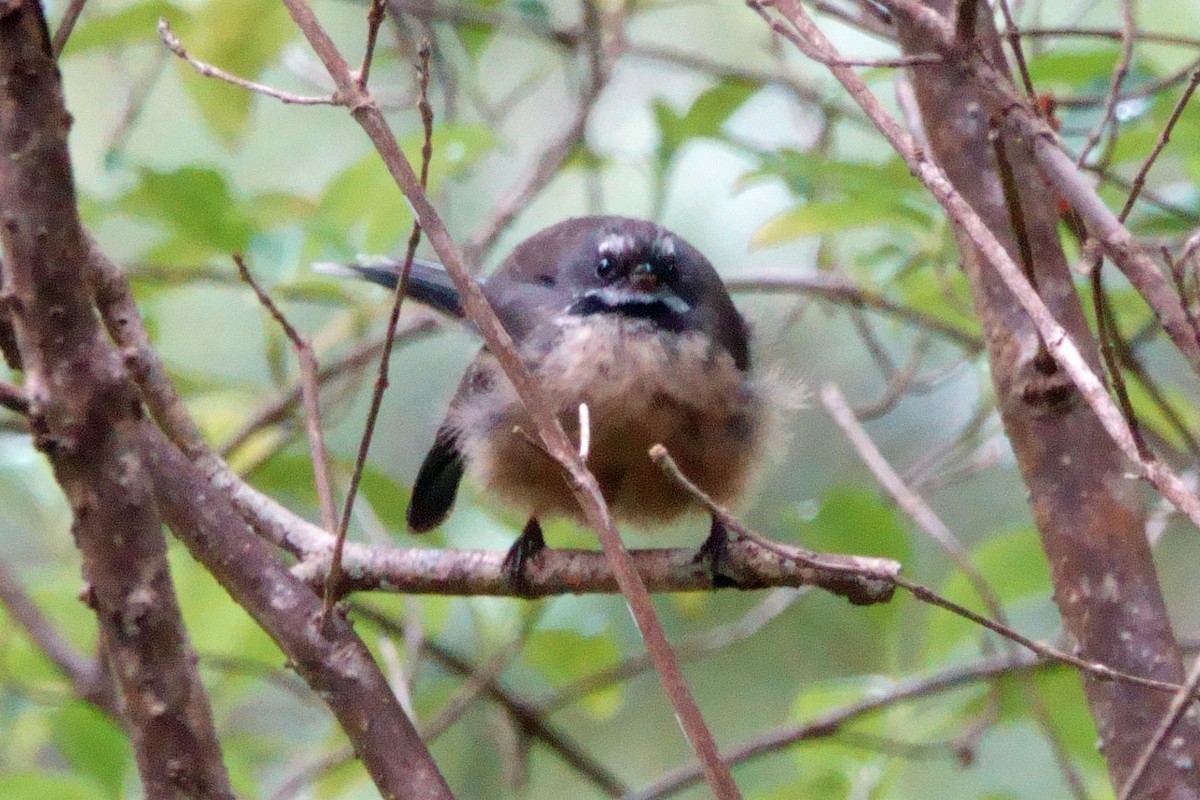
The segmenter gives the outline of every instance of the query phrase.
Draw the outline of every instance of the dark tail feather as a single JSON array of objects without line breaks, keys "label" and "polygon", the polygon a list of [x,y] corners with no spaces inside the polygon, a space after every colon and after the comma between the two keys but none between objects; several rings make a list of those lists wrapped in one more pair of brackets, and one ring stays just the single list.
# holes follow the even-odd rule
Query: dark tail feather
[{"label": "dark tail feather", "polygon": [[455,443],[453,435],[444,426],[438,432],[434,442],[420,469],[415,482],[407,512],[407,520],[410,530],[414,532],[428,531],[441,523],[452,508],[464,469],[463,458]]},{"label": "dark tail feather", "polygon": [[[458,293],[446,271],[437,262],[420,259],[414,259],[411,269],[407,295],[416,301],[452,316],[464,317]],[[377,258],[369,261],[348,264],[320,263],[312,265],[315,271],[334,275],[358,277],[393,290],[397,284],[402,262],[392,258]]]}]

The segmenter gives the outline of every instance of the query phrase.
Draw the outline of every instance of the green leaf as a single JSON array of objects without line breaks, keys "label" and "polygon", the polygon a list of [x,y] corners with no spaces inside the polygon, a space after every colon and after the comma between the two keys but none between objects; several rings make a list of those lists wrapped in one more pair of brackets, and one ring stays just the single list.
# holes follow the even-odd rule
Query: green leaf
[{"label": "green leaf", "polygon": [[455,30],[462,45],[467,54],[473,59],[477,59],[491,41],[494,31],[493,26],[477,22],[471,22],[455,26]]},{"label": "green leaf", "polygon": [[665,167],[684,144],[691,139],[719,136],[723,125],[734,112],[760,88],[760,84],[736,78],[724,78],[711,88],[699,95],[684,114],[677,112],[663,100],[654,100],[652,107],[660,135],[658,156],[660,168]]},{"label": "green leaf", "polygon": [[[179,33],[192,55],[241,78],[255,81],[269,64],[274,63],[283,47],[295,34],[295,28],[284,6],[274,0],[212,0],[199,8]],[[184,87],[198,107],[203,118],[215,135],[226,144],[232,144],[239,139],[247,123],[254,98],[254,93],[218,80],[198,75],[189,64],[176,60]]]},{"label": "green leaf", "polygon": [[189,261],[202,260],[207,256],[244,250],[251,241],[253,226],[227,184],[222,173],[205,167],[186,166],[172,171],[140,170],[137,184],[117,200],[117,207],[130,215],[158,223],[174,234],[166,241],[159,245],[151,259],[167,262],[175,260]]},{"label": "green leaf", "polygon": [[316,203],[307,197],[283,192],[268,192],[254,196],[249,204],[249,211],[256,229],[276,227],[305,221],[316,211]]},{"label": "green leaf", "polygon": [[830,488],[821,499],[817,513],[808,520],[797,517],[796,535],[805,547],[818,551],[847,552],[895,559],[904,562],[909,559],[911,550],[910,539],[906,527],[897,511],[877,493],[855,486],[843,485]]},{"label": "green leaf", "polygon": [[157,23],[160,18],[167,19],[176,30],[187,23],[188,12],[164,0],[151,0],[130,6],[118,12],[109,14],[85,14],[71,34],[63,54],[66,58],[104,48],[114,48],[140,42],[152,42],[158,47]]},{"label": "green leaf", "polygon": [[[1058,623],[1049,599],[1052,590],[1048,567],[1036,531],[1031,527],[1018,529],[988,539],[970,551],[971,561],[986,580],[1015,626],[1028,633],[1032,625],[1042,624],[1053,629]],[[978,625],[953,614],[931,611],[926,635],[928,663],[941,664],[957,649],[977,642],[982,632]],[[939,592],[949,599],[980,613],[988,613],[971,583],[961,571],[955,571],[942,586]]]},{"label": "green leaf", "polygon": [[619,654],[610,636],[605,632],[601,635],[585,635],[570,629],[535,630],[530,636],[522,656],[525,663],[536,669],[555,685],[560,685],[591,671],[616,662]]},{"label": "green leaf", "polygon": [[980,328],[979,319],[973,312],[968,279],[960,269],[944,275],[936,275],[927,270],[919,270],[905,276],[898,282],[902,301],[915,310],[924,313],[969,332],[979,333]]},{"label": "green leaf", "polygon": [[60,753],[75,772],[88,775],[104,788],[107,797],[121,798],[125,775],[130,762],[131,753],[124,732],[106,716],[89,704],[79,701],[71,701],[56,712],[53,722],[53,740]]},{"label": "green leaf", "polygon": [[409,501],[410,489],[393,480],[391,476],[372,466],[367,466],[363,472],[360,484],[360,494],[370,499],[372,510],[390,533],[399,534],[407,531],[406,509]]},{"label": "green leaf", "polygon": [[796,197],[811,197],[817,192],[839,197],[851,197],[884,192],[924,197],[924,191],[920,183],[912,176],[904,162],[899,157],[891,157],[882,162],[843,160],[832,160],[819,153],[784,149],[777,152],[762,152],[757,154],[761,166],[742,177],[738,185],[742,187],[770,179],[782,179]]},{"label": "green leaf", "polygon": [[40,772],[11,772],[0,775],[0,797],[11,798],[36,798],[36,800],[95,800],[97,787],[92,783],[82,778],[59,774]]},{"label": "green leaf", "polygon": [[1081,48],[1071,48],[1063,47],[1042,53],[1029,61],[1029,70],[1031,78],[1040,91],[1069,89],[1076,90],[1096,85],[1099,80],[1102,87],[1106,87],[1108,79],[1119,58],[1119,50],[1113,47]]},{"label": "green leaf", "polygon": [[1060,740],[1075,757],[1091,762],[1093,766],[1103,768],[1103,758],[1095,748],[1098,736],[1093,718],[1084,695],[1078,673],[1064,665],[1035,671],[1026,675],[1010,674],[1000,677],[996,683],[1001,690],[1001,698],[999,722],[1032,721],[1028,695],[1026,691],[1027,681],[1032,680],[1034,688],[1040,697]]},{"label": "green leaf", "polygon": [[892,198],[875,194],[844,200],[805,203],[798,205],[771,218],[756,230],[751,240],[751,247],[756,249],[788,243],[803,237],[821,235],[858,228],[885,225],[916,230],[926,229],[929,224],[928,215],[898,206]]},{"label": "green leaf", "polygon": [[[411,212],[394,180],[376,153],[370,153],[333,179],[318,206],[311,225],[333,246],[344,249],[350,241],[359,251],[376,253],[389,251],[408,233],[412,219]],[[492,146],[494,135],[484,127],[446,125],[435,130],[430,168],[429,192],[436,193],[443,182],[467,168]],[[411,163],[418,165],[423,133],[414,133],[400,142]]]}]

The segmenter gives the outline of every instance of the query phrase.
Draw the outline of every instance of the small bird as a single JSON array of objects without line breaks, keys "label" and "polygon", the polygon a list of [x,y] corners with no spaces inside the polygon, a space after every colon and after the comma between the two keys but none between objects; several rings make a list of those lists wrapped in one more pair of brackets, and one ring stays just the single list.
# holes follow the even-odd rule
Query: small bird
[{"label": "small bird", "polygon": [[[710,262],[689,243],[656,223],[617,216],[588,216],[561,221],[523,241],[481,287],[528,369],[537,378],[569,435],[579,442],[582,403],[588,407],[590,449],[586,460],[615,518],[639,524],[666,522],[679,516],[693,504],[687,493],[649,458],[648,449],[662,443],[685,474],[718,503],[730,504],[744,489],[765,443],[766,399],[751,371],[748,328]],[[528,513],[528,523],[504,559],[509,582],[521,594],[527,585],[525,565],[546,547],[539,520],[549,516],[583,517],[562,469],[539,445],[529,416],[493,354],[484,347],[467,368],[417,476],[406,516],[413,533],[435,529],[450,512],[464,471],[501,502]],[[415,261],[410,276],[408,296],[448,314],[462,317],[460,300],[447,273],[433,262]],[[393,260],[348,266],[318,265],[325,272],[349,272],[394,289],[400,264]],[[714,516],[709,536],[696,558],[707,559],[716,584],[732,583],[718,573],[728,533]]]}]

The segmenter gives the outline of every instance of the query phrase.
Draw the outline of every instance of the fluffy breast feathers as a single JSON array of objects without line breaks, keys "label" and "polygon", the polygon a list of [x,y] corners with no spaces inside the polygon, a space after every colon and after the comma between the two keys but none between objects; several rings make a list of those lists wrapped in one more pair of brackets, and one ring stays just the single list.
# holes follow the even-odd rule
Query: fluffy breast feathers
[{"label": "fluffy breast feathers", "polygon": [[[579,441],[579,404],[589,405],[590,449],[588,463],[616,517],[637,523],[671,520],[693,505],[691,499],[647,457],[651,445],[664,444],[687,476],[719,502],[731,503],[745,487],[763,445],[766,412],[762,389],[736,366],[731,355],[699,332],[667,333],[642,320],[600,314],[582,318],[563,315],[522,344],[522,357],[535,371],[570,436]],[[447,423],[474,479],[501,500],[535,516],[580,515],[561,468],[541,449],[520,401],[492,356],[485,351],[470,365],[451,407]]]}]

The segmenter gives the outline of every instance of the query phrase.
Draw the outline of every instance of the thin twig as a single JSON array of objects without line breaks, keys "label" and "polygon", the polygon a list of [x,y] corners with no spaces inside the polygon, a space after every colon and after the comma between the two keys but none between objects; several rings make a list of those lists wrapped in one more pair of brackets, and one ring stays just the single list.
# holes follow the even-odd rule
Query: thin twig
[{"label": "thin twig", "polygon": [[872,581],[894,581],[900,572],[898,563],[868,557],[846,556],[839,562],[835,562],[820,554],[775,541],[748,528],[726,508],[715,501],[686,476],[663,445],[657,444],[649,449],[650,458],[727,528],[730,532],[776,554],[805,566],[845,573]]},{"label": "thin twig", "polygon": [[[891,58],[871,58],[861,59],[849,58],[806,50],[802,40],[795,42],[806,56],[827,66],[889,68],[906,68],[915,66],[940,64],[945,61],[940,54],[920,54],[908,55]],[[770,24],[775,31],[786,37],[789,33],[782,22],[774,20]]]},{"label": "thin twig", "polygon": [[[116,124],[108,135],[104,149],[104,163],[118,163],[118,158],[137,122],[147,105],[147,99],[170,62],[171,52],[165,50],[156,50],[153,60],[140,75],[134,78],[126,90],[121,112]],[[213,272],[219,272],[227,278],[227,271],[214,269]]]},{"label": "thin twig", "polygon": [[[1119,102],[1156,96],[1157,94],[1186,79],[1190,73],[1200,67],[1200,59],[1197,59],[1175,71],[1158,79],[1142,84],[1125,92],[1118,97]],[[1068,95],[1055,98],[1056,105],[1061,108],[1085,108],[1099,106],[1107,102],[1108,94],[1102,95]]]},{"label": "thin twig", "polygon": [[[870,694],[857,702],[825,713],[813,719],[769,731],[726,751],[725,757],[730,763],[741,764],[761,756],[782,750],[802,741],[835,735],[852,721],[903,702],[931,697],[982,681],[990,680],[1018,671],[1047,668],[1052,662],[1025,656],[1021,658],[995,657],[964,666],[955,666],[923,678],[913,678],[896,684],[888,691]],[[665,775],[649,786],[625,796],[622,800],[660,800],[696,783],[700,777],[697,769],[687,767]]]},{"label": "thin twig", "polygon": [[585,136],[587,120],[604,86],[604,82],[597,82],[588,87],[581,98],[575,113],[561,133],[545,146],[530,170],[512,187],[502,193],[498,204],[484,224],[463,247],[464,257],[469,266],[478,267],[483,257],[495,244],[501,235],[551,181]]},{"label": "thin twig", "polygon": [[1110,377],[1120,410],[1123,414],[1139,456],[1143,459],[1152,458],[1152,452],[1146,443],[1141,431],[1141,427],[1132,404],[1117,355],[1118,348],[1113,343],[1121,341],[1121,335],[1111,311],[1103,281],[1103,258],[1098,254],[1094,258],[1090,278],[1094,314],[1096,318],[1096,327],[1101,357]]},{"label": "thin twig", "polygon": [[880,293],[859,285],[841,273],[820,273],[809,275],[798,274],[794,271],[772,271],[760,273],[747,273],[729,278],[725,283],[731,292],[784,293],[797,293],[811,295],[829,301],[855,307],[864,307],[890,316],[900,321],[929,331],[963,349],[971,356],[982,351],[983,345],[978,335],[924,312],[893,300]]},{"label": "thin twig", "polygon": [[[324,589],[323,624],[327,621],[338,597],[339,585],[343,576],[342,567],[343,552],[351,515],[385,392],[389,383],[388,376],[392,346],[408,285],[413,259],[422,234],[419,218],[414,218],[399,279],[396,287],[371,401],[341,516],[336,529],[337,536]],[[420,49],[417,71],[420,94],[419,106],[424,130],[420,182],[422,189],[426,186],[432,153],[432,111],[428,99],[429,67],[430,46],[427,40]]]},{"label": "thin twig", "polygon": [[1005,29],[1004,34],[1007,38],[1017,64],[1019,74],[1022,80],[1022,84],[1028,98],[1032,100],[1036,97],[1036,93],[1020,39],[1022,32],[1015,22],[1014,16],[1007,0],[999,0],[998,3],[1005,21]]},{"label": "thin twig", "polygon": [[5,381],[0,381],[0,406],[22,415],[27,415],[29,412],[29,403],[24,391],[18,387]]},{"label": "thin twig", "polygon": [[[955,188],[943,170],[914,148],[913,140],[882,107],[863,81],[850,68],[830,67],[836,78],[843,84],[917,176],[994,269],[1025,310],[1060,367],[1064,369],[1111,438],[1134,465],[1136,471],[1200,527],[1200,500],[1188,490],[1184,483],[1162,460],[1141,458],[1123,415],[1111,400],[1104,385],[1087,364],[1079,348],[1029,284],[1021,270],[987,225]],[[832,46],[796,0],[777,0],[775,6],[802,28],[805,37],[822,51],[832,51]],[[1183,332],[1164,316],[1184,317],[1176,298],[1172,298],[1173,310],[1155,303],[1155,310],[1164,315],[1163,322],[1191,363],[1200,358],[1200,344],[1191,331]],[[940,36],[953,37],[941,16],[910,0],[887,0],[892,4],[903,6]],[[1113,216],[1117,228],[1107,242],[1114,252],[1130,256],[1136,245]],[[1037,141],[1034,146],[1039,163],[1060,166],[1056,155],[1066,156],[1056,149],[1041,149]],[[1082,196],[1068,197],[1077,208],[1087,202]],[[1130,279],[1136,284],[1150,274],[1139,272]],[[1141,260],[1135,257],[1126,266],[1143,267]],[[754,7],[766,17],[766,10],[755,2]],[[1034,120],[1021,118],[1022,122],[1032,126]],[[1167,280],[1156,273],[1155,282]],[[1020,117],[1014,112],[1009,119]],[[926,19],[932,14],[936,21]]]},{"label": "thin twig", "polygon": [[[503,709],[515,723],[522,733],[543,743],[569,766],[610,797],[622,796],[626,790],[624,782],[596,760],[566,734],[559,731],[545,719],[545,715],[537,706],[505,688],[496,678],[485,681],[484,695]],[[465,658],[435,640],[426,639],[422,648],[440,667],[454,674],[466,677],[479,673],[478,668]],[[379,611],[355,603],[352,607],[355,616],[366,620],[380,629],[396,636],[403,636],[403,626]]]},{"label": "thin twig", "polygon": [[386,0],[372,0],[367,15],[368,28],[363,60],[358,73],[358,87],[360,91],[365,91],[368,83],[370,70],[372,65],[379,30],[386,14]]},{"label": "thin twig", "polygon": [[1114,111],[1119,100],[1121,88],[1128,73],[1132,58],[1136,31],[1135,0],[1120,0],[1122,16],[1122,44],[1120,56],[1112,74],[1109,87],[1100,118],[1088,136],[1076,159],[1076,164],[1081,165],[1085,163],[1113,116]]},{"label": "thin twig", "polygon": [[[1103,38],[1113,40],[1123,40],[1126,34],[1122,29],[1071,26],[1073,27],[1030,27],[1019,30],[1019,36],[1026,38],[1055,38],[1082,37]],[[1134,37],[1137,41],[1159,43],[1200,49],[1200,38],[1189,37],[1157,32],[1150,32],[1134,29]]]},{"label": "thin twig", "polygon": [[86,0],[70,0],[57,29],[55,31],[52,42],[52,55],[56,60],[60,57],[77,22]]},{"label": "thin twig", "polygon": [[1126,220],[1144,187],[1147,175],[1153,165],[1170,140],[1170,135],[1200,82],[1200,68],[1196,68],[1192,74],[1155,144],[1151,152],[1146,158],[1132,182],[1132,187],[1118,218],[1122,223]]},{"label": "thin twig", "polygon": [[286,780],[270,795],[270,800],[290,800],[315,781],[341,767],[354,762],[357,758],[352,747],[339,747],[305,766],[293,769]]},{"label": "thin twig", "polygon": [[5,562],[0,561],[0,603],[13,623],[23,629],[33,644],[71,683],[76,696],[91,703],[114,719],[120,719],[122,715],[114,684],[101,661],[87,657],[72,645],[34,603],[22,583]]},{"label": "thin twig", "polygon": [[400,147],[392,129],[371,97],[358,91],[348,64],[305,0],[284,0],[286,7],[334,81],[352,113],[379,152],[393,179],[403,192],[460,295],[466,317],[473,322],[525,406],[536,431],[555,461],[562,465],[586,523],[596,532],[647,648],[653,653],[659,675],[686,737],[704,768],[711,787],[720,800],[741,797],[727,766],[722,763],[714,739],[676,661],[653,604],[616,527],[597,480],[582,461],[538,381],[529,372],[516,350],[513,342],[465,265],[463,257]]},{"label": "thin twig", "polygon": [[[739,619],[721,626],[715,627],[675,643],[676,657],[682,662],[696,659],[746,641],[789,608],[798,600],[808,595],[809,589],[780,588],[773,591],[763,600]],[[585,697],[630,680],[654,668],[646,654],[637,654],[609,667],[599,669],[559,689],[539,703],[544,712],[550,713],[578,702]]]},{"label": "thin twig", "polygon": [[1163,717],[1156,731],[1131,769],[1118,796],[1119,800],[1129,800],[1150,763],[1161,748],[1168,735],[1192,705],[1200,684],[1200,657],[1194,662],[1184,685],[1173,699],[1167,712]]},{"label": "thin twig", "polygon": [[336,95],[316,96],[303,96],[279,90],[269,86],[241,78],[212,65],[192,57],[182,45],[179,39],[165,19],[160,19],[158,23],[158,31],[161,41],[170,51],[193,67],[201,75],[223,81],[255,93],[272,97],[286,104],[305,105],[345,105]]},{"label": "thin twig", "polygon": [[[969,553],[961,542],[919,494],[906,485],[900,476],[887,461],[854,415],[842,393],[834,384],[827,384],[821,391],[822,402],[876,478],[902,510],[941,547],[963,574],[994,619],[1005,627],[1011,627],[999,597],[972,561]],[[1086,791],[1066,749],[1054,730],[1048,711],[1032,682],[1023,680],[1022,686],[1035,718],[1047,741],[1067,785],[1078,800],[1087,797]],[[1015,658],[1016,650],[1012,643],[1005,640],[1009,656]]]},{"label": "thin twig", "polygon": [[459,690],[428,723],[421,728],[422,737],[428,742],[436,740],[455,723],[477,698],[485,694],[487,687],[498,684],[501,675],[512,663],[513,659],[519,654],[529,635],[540,618],[545,605],[543,604],[524,617],[519,633],[490,658],[469,674]]},{"label": "thin twig", "polygon": [[336,516],[320,414],[317,378],[318,365],[310,343],[295,329],[265,291],[252,276],[240,254],[234,254],[233,259],[243,280],[251,287],[260,302],[276,322],[280,325],[296,352],[300,368],[302,393],[307,433],[314,472],[314,479],[325,530],[333,531],[336,523]]},{"label": "thin twig", "polygon": [[[223,457],[227,457],[264,429],[288,420],[302,401],[303,386],[298,381],[280,396],[266,403],[245,422],[217,451]],[[329,359],[317,374],[317,383],[322,386],[331,381],[361,369],[379,357],[385,345],[383,335],[365,342],[335,359]],[[415,337],[431,333],[440,329],[440,320],[434,313],[423,313],[409,320],[396,334],[393,340],[393,348],[409,341]]]},{"label": "thin twig", "polygon": [[[1087,672],[1098,679],[1117,681],[1171,693],[1178,691],[1178,684],[1123,673],[1104,665],[1085,660],[1057,648],[1032,640],[1008,626],[983,616],[940,595],[931,589],[901,577],[899,573],[881,572],[877,559],[854,557],[863,560],[861,564],[850,561],[837,567],[851,574],[892,581],[897,586],[906,589],[918,599],[957,614],[1023,646],[1039,655],[1065,663]],[[725,508],[716,503],[689,479],[682,472],[664,447],[656,444],[651,450],[651,458],[673,479],[725,525],[730,532],[784,557],[809,566],[829,566],[822,555],[774,541],[748,528]]]}]

